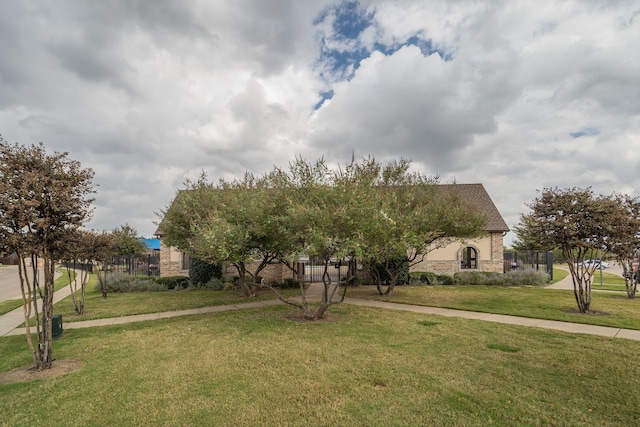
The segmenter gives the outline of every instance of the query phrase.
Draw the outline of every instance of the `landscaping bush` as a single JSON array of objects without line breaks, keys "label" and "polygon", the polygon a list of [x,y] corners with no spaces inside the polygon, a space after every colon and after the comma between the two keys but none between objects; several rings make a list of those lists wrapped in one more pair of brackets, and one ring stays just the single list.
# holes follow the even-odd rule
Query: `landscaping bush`
[{"label": "landscaping bush", "polygon": [[410,278],[410,284],[415,285],[431,285],[436,284],[437,278],[436,274],[431,272],[413,272],[409,274]]},{"label": "landscaping bush", "polygon": [[221,279],[222,275],[222,268],[220,264],[213,264],[207,261],[195,258],[191,258],[190,261],[189,277],[195,286],[205,285],[213,278]]},{"label": "landscaping bush", "polygon": [[533,270],[525,270],[521,271],[513,271],[506,273],[485,272],[477,271],[466,271],[455,273],[454,278],[454,283],[461,285],[505,286],[542,285],[548,283],[550,279],[548,274]]},{"label": "landscaping bush", "polygon": [[[462,271],[454,274],[454,283],[457,285],[500,285],[504,284],[502,277],[496,277],[498,273],[475,271]],[[500,276],[504,276],[501,273]]]},{"label": "landscaping bush", "polygon": [[165,277],[158,277],[154,279],[158,284],[165,285],[169,289],[186,289],[191,283],[190,278],[185,276],[169,276]]},{"label": "landscaping bush", "polygon": [[[403,270],[398,276],[396,285],[410,284],[410,278],[409,265],[404,258],[394,259],[389,261],[391,265],[394,270],[400,268]],[[377,263],[374,268],[377,270],[382,283],[388,283],[390,278],[384,267],[384,263]]]},{"label": "landscaping bush", "polygon": [[121,277],[108,278],[105,283],[106,293],[113,293],[140,292],[149,291],[164,291],[168,289],[167,285],[159,283],[151,278],[131,276],[119,276]]},{"label": "landscaping bush", "polygon": [[295,279],[291,278],[287,278],[280,282],[274,280],[270,282],[269,281],[269,286],[276,288],[282,289],[295,288],[299,288],[300,284],[298,283],[300,282]]},{"label": "landscaping bush", "polygon": [[519,271],[512,271],[505,274],[507,284],[514,286],[530,285],[531,286],[539,286],[544,285],[549,283],[551,279],[550,275],[545,272],[534,270],[523,270]]},{"label": "landscaping bush", "polygon": [[202,289],[207,289],[211,290],[220,291],[225,289],[225,284],[221,279],[214,277],[200,287],[204,288]]},{"label": "landscaping bush", "polygon": [[452,285],[454,282],[452,277],[444,274],[439,275],[432,272],[411,272],[410,275],[410,283],[413,285]]},{"label": "landscaping bush", "polygon": [[441,274],[439,275],[435,275],[435,280],[434,284],[441,285],[453,285],[454,283],[454,279],[450,276],[445,274]]},{"label": "landscaping bush", "polygon": [[283,289],[290,288],[299,288],[300,284],[298,280],[291,278],[285,278],[282,283],[279,284],[279,287]]}]

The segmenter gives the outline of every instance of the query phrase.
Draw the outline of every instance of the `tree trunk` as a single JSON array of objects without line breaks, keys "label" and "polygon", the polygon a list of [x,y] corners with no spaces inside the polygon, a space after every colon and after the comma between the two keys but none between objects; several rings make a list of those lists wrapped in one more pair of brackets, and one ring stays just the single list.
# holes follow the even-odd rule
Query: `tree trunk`
[{"label": "tree trunk", "polygon": [[256,295],[256,289],[253,283],[253,275],[251,278],[251,284],[248,283],[247,278],[247,272],[246,267],[243,263],[239,263],[235,265],[238,272],[239,278],[239,283],[244,295],[247,297],[252,297]]},{"label": "tree trunk", "polygon": [[393,291],[394,290],[397,283],[398,278],[401,273],[402,272],[395,272],[397,273],[393,274],[388,273],[390,277],[389,284],[385,293],[385,295],[390,295]]},{"label": "tree trunk", "polygon": [[53,306],[54,282],[55,265],[45,250],[44,257],[44,292],[42,302],[42,328],[39,334],[40,361],[38,369],[51,369],[53,360],[52,347],[52,328]]},{"label": "tree trunk", "polygon": [[577,285],[574,282],[574,296],[575,296],[579,311],[582,313],[586,313],[590,310],[591,296],[591,286],[588,279],[583,286],[580,280]]},{"label": "tree trunk", "polygon": [[[32,355],[32,360],[34,367],[37,367],[38,363],[37,353],[32,341],[30,321],[33,301],[36,299],[36,295],[32,286],[33,282],[30,280],[25,260],[24,255],[21,251],[17,251],[17,254],[19,262],[18,267],[22,298],[23,300],[23,311],[25,320],[25,324],[27,343]],[[31,269],[37,274],[37,267]]]}]

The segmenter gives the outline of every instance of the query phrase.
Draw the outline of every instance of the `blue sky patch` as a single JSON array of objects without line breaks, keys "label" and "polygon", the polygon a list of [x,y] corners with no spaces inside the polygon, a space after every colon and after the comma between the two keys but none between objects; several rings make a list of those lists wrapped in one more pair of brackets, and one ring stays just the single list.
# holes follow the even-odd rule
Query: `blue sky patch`
[{"label": "blue sky patch", "polygon": [[[375,41],[372,47],[366,47],[360,40],[361,34],[370,27],[376,27],[376,10],[363,7],[358,1],[342,1],[325,9],[314,21],[314,25],[318,28],[318,42],[320,46],[320,55],[314,65],[320,76],[326,83],[328,88],[320,93],[321,100],[313,108],[318,109],[324,101],[333,97],[333,92],[330,88],[337,82],[352,79],[363,60],[369,57],[373,51],[379,51],[386,55],[391,55],[403,47],[411,45],[417,46],[425,57],[437,53],[446,61],[453,59],[451,55],[434,47],[430,39],[425,39],[420,32],[404,40],[397,40],[392,46]],[[324,28],[329,22],[331,26],[329,30]]]},{"label": "blue sky patch", "polygon": [[575,139],[586,136],[596,136],[600,134],[600,130],[596,128],[588,127],[586,127],[574,132],[570,132],[570,136]]}]

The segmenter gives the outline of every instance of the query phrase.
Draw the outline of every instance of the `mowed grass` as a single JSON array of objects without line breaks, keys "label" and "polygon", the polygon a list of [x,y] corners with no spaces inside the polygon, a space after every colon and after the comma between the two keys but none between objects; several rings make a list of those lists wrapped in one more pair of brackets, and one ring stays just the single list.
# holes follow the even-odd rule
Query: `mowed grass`
[{"label": "mowed grass", "polygon": [[[247,298],[239,291],[218,291],[202,289],[181,289],[162,291],[119,293],[109,293],[105,299],[95,287],[95,277],[92,277],[87,286],[85,297],[85,313],[81,317],[75,314],[72,299],[68,297],[54,305],[54,313],[62,315],[65,322],[71,322],[132,315],[200,308],[204,307],[242,303],[276,299],[276,294],[268,289],[260,289],[255,297]],[[301,291],[293,289],[285,289],[280,292],[286,296],[298,296]]]},{"label": "mowed grass", "polygon": [[[640,396],[637,391],[639,342],[483,322],[345,305],[331,307],[329,320],[311,324],[292,320],[296,309],[286,306],[176,318],[125,325],[64,331],[63,338],[54,341],[54,358],[81,361],[81,369],[57,378],[0,386],[0,425],[86,426],[91,425],[269,426],[292,425],[334,426],[443,425],[471,426],[590,425],[638,425],[640,421]],[[0,337],[0,372],[27,364],[30,360],[23,337]]]},{"label": "mowed grass", "polygon": [[[640,298],[631,300],[626,297],[626,293],[592,293],[592,314],[581,314],[576,312],[575,298],[572,291],[546,289],[533,287],[447,286],[398,286],[391,296],[378,296],[374,286],[361,286],[348,289],[348,296],[357,298],[494,313],[633,329],[640,329]],[[74,311],[71,298],[66,298],[55,305],[54,312],[63,316],[64,322],[71,322],[149,313],[181,310],[273,299],[277,296],[269,289],[260,289],[256,298],[246,298],[238,291],[217,291],[196,289],[110,294],[105,300],[95,287],[95,277],[91,277],[85,299],[85,315],[77,316]],[[281,291],[287,297],[299,297],[299,289],[286,289]]]},{"label": "mowed grass", "polygon": [[378,295],[375,286],[360,286],[348,289],[347,296],[382,301],[474,311],[589,324],[640,330],[640,298],[632,299],[627,298],[626,293],[608,292],[592,292],[591,313],[583,314],[578,312],[573,290],[560,290],[531,287],[463,286],[398,286],[390,296]]}]

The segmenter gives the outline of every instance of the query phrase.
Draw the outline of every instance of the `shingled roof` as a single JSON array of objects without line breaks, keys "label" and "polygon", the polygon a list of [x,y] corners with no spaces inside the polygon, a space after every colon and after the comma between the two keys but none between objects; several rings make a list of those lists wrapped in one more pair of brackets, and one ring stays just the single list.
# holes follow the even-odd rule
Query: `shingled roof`
[{"label": "shingled roof", "polygon": [[473,184],[441,184],[437,186],[439,191],[444,193],[453,192],[458,195],[472,207],[478,209],[483,212],[487,219],[487,223],[484,229],[488,232],[508,232],[510,230],[506,223],[482,184],[477,183]]}]

